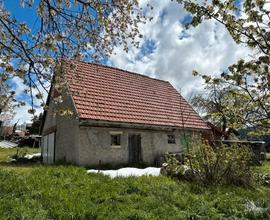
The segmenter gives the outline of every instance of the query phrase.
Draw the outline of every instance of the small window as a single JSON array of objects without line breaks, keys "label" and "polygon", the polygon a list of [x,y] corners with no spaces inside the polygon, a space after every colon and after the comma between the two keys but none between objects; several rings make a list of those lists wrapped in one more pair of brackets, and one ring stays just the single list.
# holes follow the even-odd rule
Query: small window
[{"label": "small window", "polygon": [[117,146],[121,145],[121,134],[111,134],[111,144],[112,146],[116,146],[117,144]]},{"label": "small window", "polygon": [[173,134],[168,134],[168,143],[171,144],[175,144],[176,143],[175,140],[175,135]]}]

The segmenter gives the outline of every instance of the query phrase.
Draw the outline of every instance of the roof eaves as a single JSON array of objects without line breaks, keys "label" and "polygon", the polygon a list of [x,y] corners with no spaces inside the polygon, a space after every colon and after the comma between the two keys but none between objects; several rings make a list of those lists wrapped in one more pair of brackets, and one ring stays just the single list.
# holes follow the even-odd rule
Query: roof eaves
[{"label": "roof eaves", "polygon": [[126,122],[118,121],[100,120],[95,119],[83,118],[79,117],[80,121],[80,126],[92,126],[95,124],[102,124],[106,123],[108,125],[124,125],[128,127],[133,126],[141,127],[156,128],[176,129],[181,129],[200,130],[208,130],[211,129],[207,126],[205,126],[205,128],[200,127],[186,126],[169,125],[155,124],[151,124],[135,122]]}]

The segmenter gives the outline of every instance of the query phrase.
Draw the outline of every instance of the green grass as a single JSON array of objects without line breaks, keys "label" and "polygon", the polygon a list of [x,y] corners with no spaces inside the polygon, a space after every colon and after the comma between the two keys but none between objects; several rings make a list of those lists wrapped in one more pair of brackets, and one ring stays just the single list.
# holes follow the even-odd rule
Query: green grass
[{"label": "green grass", "polygon": [[256,169],[260,172],[262,173],[269,174],[270,176],[270,161],[266,161],[262,163],[262,166],[258,166]]},{"label": "green grass", "polygon": [[[185,219],[189,217],[206,218],[213,219],[233,217],[251,219],[249,218],[265,219],[270,218],[270,190],[266,188],[262,187],[255,189],[246,189],[238,187],[203,187],[196,184],[184,182],[178,183],[168,178],[164,177],[117,178],[113,179],[97,174],[86,174],[85,169],[71,166],[45,166],[41,167],[36,167],[24,173],[20,173],[4,170],[0,170],[0,211],[2,219],[113,219]],[[247,211],[246,205],[253,202],[262,210],[256,213]]]},{"label": "green grass", "polygon": [[8,160],[10,160],[10,157],[18,152],[23,152],[27,154],[40,153],[40,148],[21,147],[16,147],[18,148],[0,148],[0,168],[6,170],[10,170],[16,172],[21,172],[19,173],[27,172],[37,167],[39,167],[42,165],[34,164],[30,164],[32,163],[26,164],[19,164],[7,163]]},{"label": "green grass", "polygon": [[266,161],[264,161],[262,162],[262,166],[260,166],[256,167],[257,170],[262,173],[269,174],[270,176],[270,153],[267,153],[266,156]]},{"label": "green grass", "polygon": [[0,146],[0,162],[6,161],[10,158],[9,157],[17,153],[17,151],[24,152],[28,154],[37,153],[41,152],[40,151],[40,148],[21,147],[19,148],[20,147],[12,148],[1,148]]},{"label": "green grass", "polygon": [[[259,186],[255,189],[248,189],[230,186],[206,187],[197,184],[186,182],[177,182],[165,177],[141,177],[117,178],[113,179],[99,174],[87,174],[84,168],[72,166],[49,166],[35,165],[30,166],[8,165],[3,162],[0,166],[0,219],[90,219],[185,219],[193,217],[196,219],[270,219],[270,189],[265,187]],[[248,206],[252,207],[255,204],[257,208],[252,210],[248,210]]]}]

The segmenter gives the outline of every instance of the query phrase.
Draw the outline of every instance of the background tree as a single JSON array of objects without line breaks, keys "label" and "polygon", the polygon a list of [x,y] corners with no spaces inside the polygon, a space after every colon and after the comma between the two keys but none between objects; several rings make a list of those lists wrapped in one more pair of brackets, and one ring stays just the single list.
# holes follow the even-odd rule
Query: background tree
[{"label": "background tree", "polygon": [[219,84],[211,83],[213,84],[208,83],[205,87],[205,93],[196,95],[192,98],[191,103],[196,110],[201,113],[204,119],[210,122],[218,128],[225,135],[224,139],[230,136],[231,132],[234,132],[240,129],[246,128],[253,125],[252,116],[253,111],[252,106],[248,97],[240,91],[235,89],[235,88],[223,86]]},{"label": "background tree", "polygon": [[[123,45],[124,50],[128,51],[130,45],[138,46],[138,40],[140,36],[138,29],[138,24],[146,20],[144,16],[140,11],[137,0],[123,1],[124,0],[108,1],[82,0],[21,0],[21,7],[31,10],[35,10],[36,14],[35,26],[31,28],[26,22],[18,21],[12,12],[8,11],[5,6],[6,0],[0,0],[0,74],[3,79],[8,79],[16,76],[22,79],[29,88],[24,91],[32,97],[32,109],[34,105],[33,100],[33,89],[38,91],[36,97],[46,103],[42,96],[43,90],[48,92],[48,83],[51,79],[53,70],[59,69],[60,62],[62,58],[72,58],[86,60],[93,60],[98,61],[107,58],[113,51],[113,47],[118,44]],[[18,4],[17,1],[13,4]]]},{"label": "background tree", "polygon": [[32,120],[32,124],[30,128],[29,129],[29,133],[32,134],[38,134],[40,133],[40,129],[42,121],[43,115],[44,114],[40,113],[39,116],[35,115]]},{"label": "background tree", "polygon": [[[224,25],[227,29],[236,43],[241,43],[251,48],[254,53],[250,60],[240,60],[235,64],[231,65],[228,70],[217,77],[211,77],[208,75],[199,74],[205,79],[206,84],[212,85],[214,83],[219,84],[225,87],[233,89],[239,93],[248,100],[249,106],[248,118],[246,125],[256,126],[261,134],[270,134],[270,73],[269,69],[270,53],[270,18],[269,3],[263,0],[246,0],[239,2],[232,0],[227,0],[223,1],[215,0],[210,2],[206,1],[204,2],[184,0],[177,1],[185,6],[183,7],[192,14],[192,21],[186,25],[187,29],[191,26],[195,27],[205,20],[213,19],[218,22]],[[232,106],[236,108],[232,111],[237,112],[237,108],[242,106]],[[193,72],[198,75],[196,71]]]}]

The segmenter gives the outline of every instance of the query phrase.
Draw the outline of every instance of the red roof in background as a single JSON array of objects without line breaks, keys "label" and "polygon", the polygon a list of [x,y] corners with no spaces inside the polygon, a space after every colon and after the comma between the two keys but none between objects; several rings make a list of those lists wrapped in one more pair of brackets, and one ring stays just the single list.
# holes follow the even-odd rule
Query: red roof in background
[{"label": "red roof in background", "polygon": [[0,128],[0,135],[7,136],[12,134],[13,132],[13,126],[3,126],[1,127]]},{"label": "red roof in background", "polygon": [[185,100],[173,87],[169,82],[151,78],[146,76],[98,64],[94,64],[76,61],[65,61],[65,72],[72,95],[80,118],[118,122],[137,123],[151,125],[169,126],[204,129],[208,129],[207,125]]}]

